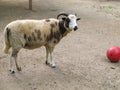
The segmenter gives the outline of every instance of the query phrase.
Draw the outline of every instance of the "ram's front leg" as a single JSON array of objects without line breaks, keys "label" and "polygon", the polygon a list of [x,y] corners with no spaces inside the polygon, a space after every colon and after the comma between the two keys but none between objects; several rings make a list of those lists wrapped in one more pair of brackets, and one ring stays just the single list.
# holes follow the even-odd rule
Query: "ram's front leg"
[{"label": "ram's front leg", "polygon": [[50,54],[50,62],[51,60],[50,64],[52,68],[55,68],[56,67],[55,63],[53,59],[53,53],[54,47],[50,47],[52,48],[49,48]]},{"label": "ram's front leg", "polygon": [[[56,66],[53,60],[53,51],[54,47],[50,47],[46,46],[46,63],[47,65],[51,65],[52,68],[55,68]],[[50,62],[48,62],[49,58],[49,54],[50,56]]]},{"label": "ram's front leg", "polygon": [[49,65],[48,59],[49,55],[49,49],[46,45],[45,49],[46,47],[46,63],[45,61],[46,65]]}]

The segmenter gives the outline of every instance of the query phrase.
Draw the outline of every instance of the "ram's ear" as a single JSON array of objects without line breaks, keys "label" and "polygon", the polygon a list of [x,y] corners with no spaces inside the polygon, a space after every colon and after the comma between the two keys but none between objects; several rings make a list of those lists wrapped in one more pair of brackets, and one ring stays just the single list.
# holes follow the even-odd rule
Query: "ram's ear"
[{"label": "ram's ear", "polygon": [[65,21],[67,19],[64,17],[62,17],[62,20]]},{"label": "ram's ear", "polygon": [[78,21],[82,19],[80,18],[75,19]]}]

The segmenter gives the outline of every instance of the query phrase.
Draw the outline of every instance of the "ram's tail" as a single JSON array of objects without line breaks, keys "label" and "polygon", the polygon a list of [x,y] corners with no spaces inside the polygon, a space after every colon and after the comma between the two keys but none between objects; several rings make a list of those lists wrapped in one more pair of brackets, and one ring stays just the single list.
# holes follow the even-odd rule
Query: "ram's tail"
[{"label": "ram's tail", "polygon": [[9,53],[9,50],[11,46],[10,45],[10,38],[9,40],[11,32],[9,28],[6,28],[4,31],[4,45],[3,52],[7,54]]}]

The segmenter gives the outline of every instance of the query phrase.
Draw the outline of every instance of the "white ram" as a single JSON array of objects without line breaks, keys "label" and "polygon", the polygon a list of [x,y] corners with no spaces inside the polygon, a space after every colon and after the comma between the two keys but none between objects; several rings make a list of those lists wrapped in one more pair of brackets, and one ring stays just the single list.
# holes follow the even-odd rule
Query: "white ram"
[{"label": "white ram", "polygon": [[[51,67],[55,67],[55,64],[52,58],[52,53],[55,46],[64,36],[68,33],[73,30],[77,30],[78,29],[76,21],[80,20],[80,18],[77,18],[76,15],[62,13],[57,16],[57,19],[51,18],[50,19],[36,20],[17,20],[10,23],[5,27],[4,34],[5,39],[4,43],[4,47],[3,51],[6,53],[10,53],[9,52],[10,47],[12,50],[10,54],[10,72],[13,73],[14,73],[13,63],[13,59],[15,61],[16,67],[18,71],[21,71],[21,69],[18,65],[17,60],[17,53],[19,52],[21,48],[32,49],[37,48],[43,46],[45,46],[46,50],[46,64],[50,64],[51,66]],[[48,56],[50,53],[50,63],[48,61]],[[58,19],[60,16],[65,16],[60,20]]]}]

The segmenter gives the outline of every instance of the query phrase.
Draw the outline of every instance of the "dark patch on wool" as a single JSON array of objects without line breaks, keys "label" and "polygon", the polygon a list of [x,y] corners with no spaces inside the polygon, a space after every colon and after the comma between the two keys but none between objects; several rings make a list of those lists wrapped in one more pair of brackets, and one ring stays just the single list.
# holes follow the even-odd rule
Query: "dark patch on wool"
[{"label": "dark patch on wool", "polygon": [[56,39],[58,40],[56,41],[59,41],[61,36],[60,32],[58,31],[57,31],[53,33],[53,37]]},{"label": "dark patch on wool", "polygon": [[38,39],[42,39],[39,37],[41,37],[41,33],[39,29],[37,35]]},{"label": "dark patch on wool", "polygon": [[55,39],[54,41],[55,45],[57,42]]},{"label": "dark patch on wool", "polygon": [[54,28],[55,26],[55,24],[50,24],[51,28]]},{"label": "dark patch on wool", "polygon": [[28,45],[29,42],[27,41],[31,41],[31,37],[26,35],[27,34],[24,34],[24,38],[26,42],[24,46],[25,47],[29,47],[29,43]]},{"label": "dark patch on wool", "polygon": [[41,31],[39,30],[35,30],[36,35],[37,33],[37,37],[40,41],[41,39]]},{"label": "dark patch on wool", "polygon": [[53,39],[57,39],[57,41],[59,41],[61,36],[60,31],[56,31],[54,32],[52,27],[51,26],[50,34],[47,36],[46,41],[51,41]]},{"label": "dark patch on wool", "polygon": [[27,43],[26,42],[24,47],[29,47],[29,44]]},{"label": "dark patch on wool", "polygon": [[59,21],[59,30],[62,36],[63,36],[63,34],[67,31],[65,27],[64,26],[64,21]]},{"label": "dark patch on wool", "polygon": [[32,32],[32,37],[35,42],[36,40],[36,38],[34,32]]},{"label": "dark patch on wool", "polygon": [[32,40],[30,35],[29,37],[28,35],[28,41],[30,42]]},{"label": "dark patch on wool", "polygon": [[46,38],[46,34],[44,34],[44,38]]},{"label": "dark patch on wool", "polygon": [[47,41],[48,41],[52,40],[53,36],[53,28],[51,27],[50,31],[50,35],[47,35],[46,40]]},{"label": "dark patch on wool", "polygon": [[48,19],[44,20],[47,22],[50,22],[50,20]]},{"label": "dark patch on wool", "polygon": [[[51,28],[50,30],[50,34],[47,36],[46,41],[51,41],[52,39],[56,39],[57,41],[55,42],[59,42],[59,39],[60,41],[62,31],[59,30],[54,32],[55,31],[53,31],[55,27],[57,24],[57,22],[54,23],[56,24],[50,24]],[[60,25],[61,25],[61,24],[60,23]],[[64,26],[64,25],[63,24],[63,26]]]},{"label": "dark patch on wool", "polygon": [[24,39],[27,40],[27,36],[28,35],[24,34]]},{"label": "dark patch on wool", "polygon": [[35,28],[35,33],[37,33],[37,30]]},{"label": "dark patch on wool", "polygon": [[11,33],[11,30],[8,28],[6,28],[7,32],[7,36],[9,37]]},{"label": "dark patch on wool", "polygon": [[55,22],[56,27],[57,26],[57,22]]},{"label": "dark patch on wool", "polygon": [[9,43],[9,37],[11,34],[11,30],[8,28],[6,28],[7,32],[7,37]]}]

